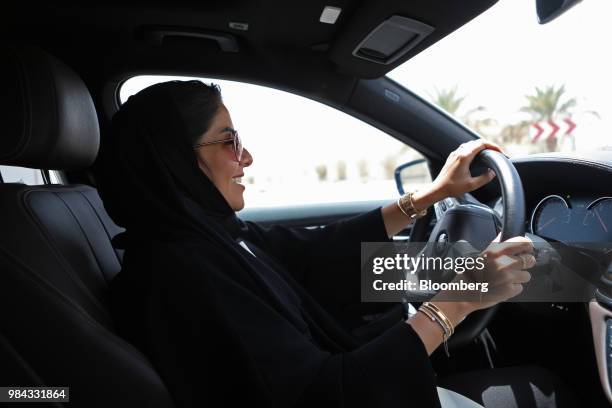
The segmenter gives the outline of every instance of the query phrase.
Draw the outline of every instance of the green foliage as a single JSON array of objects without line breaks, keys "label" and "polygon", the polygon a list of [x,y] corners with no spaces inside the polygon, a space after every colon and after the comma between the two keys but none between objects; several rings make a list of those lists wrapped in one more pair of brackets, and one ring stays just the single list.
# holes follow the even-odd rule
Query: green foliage
[{"label": "green foliage", "polygon": [[452,89],[444,89],[440,90],[437,88],[435,88],[435,95],[430,95],[431,100],[442,109],[452,115],[456,115],[459,108],[464,100],[466,96],[458,96],[458,90],[456,85]]},{"label": "green foliage", "polygon": [[558,89],[554,86],[548,86],[543,89],[536,87],[534,95],[526,95],[528,104],[520,109],[521,111],[530,113],[535,121],[548,120],[559,114],[569,114],[572,109],[576,107],[577,103],[576,98],[571,98],[564,101],[565,85],[561,85]]}]

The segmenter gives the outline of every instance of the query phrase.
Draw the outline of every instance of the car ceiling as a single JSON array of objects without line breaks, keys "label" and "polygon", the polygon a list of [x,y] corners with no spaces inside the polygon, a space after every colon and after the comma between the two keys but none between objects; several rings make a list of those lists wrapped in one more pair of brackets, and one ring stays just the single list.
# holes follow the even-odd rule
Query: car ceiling
[{"label": "car ceiling", "polygon": [[[101,89],[110,81],[118,82],[138,73],[188,74],[241,80],[269,85],[341,104],[348,100],[358,78],[378,78],[458,28],[494,4],[498,0],[396,0],[374,1],[336,0],[329,2],[315,0],[281,1],[224,0],[201,2],[107,2],[96,6],[40,5],[24,4],[5,9],[0,17],[5,39],[37,45],[60,58],[77,71],[94,92]],[[354,49],[376,26],[393,15],[411,18],[432,26],[436,29],[414,48],[393,63],[384,65],[360,59],[352,55]],[[239,52],[222,52],[214,41],[183,37],[170,38],[160,46],[146,40],[146,34],[151,27],[171,27],[186,30],[210,30],[235,36]],[[342,11],[335,25],[318,22],[324,6],[340,7]],[[248,31],[235,30],[228,27],[229,22],[249,23]]]}]

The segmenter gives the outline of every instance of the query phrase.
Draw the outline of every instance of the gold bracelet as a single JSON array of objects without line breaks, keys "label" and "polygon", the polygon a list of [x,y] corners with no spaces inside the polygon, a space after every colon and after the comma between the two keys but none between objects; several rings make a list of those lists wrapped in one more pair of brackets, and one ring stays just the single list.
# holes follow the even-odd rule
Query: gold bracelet
[{"label": "gold bracelet", "polygon": [[403,209],[401,203],[400,205],[401,196],[397,201],[396,203],[401,212],[409,218],[411,219],[414,217],[408,213]]},{"label": "gold bracelet", "polygon": [[437,312],[428,305],[427,304],[423,304],[420,308],[430,313],[443,327],[445,332],[447,332],[450,337],[454,332],[452,325],[450,325],[448,320],[443,317]]},{"label": "gold bracelet", "polygon": [[448,326],[451,332],[451,336],[454,332],[454,328],[455,326],[450,319],[438,306],[433,303],[429,302],[424,302],[423,305],[424,306],[433,310]]},{"label": "gold bracelet", "polygon": [[397,203],[398,208],[408,217],[412,219],[420,218],[427,214],[427,208],[421,210],[417,210],[414,206],[413,199],[413,195],[416,191],[409,192],[398,198]]},{"label": "gold bracelet", "polygon": [[421,307],[416,311],[423,313],[427,318],[433,322],[434,322],[439,325],[442,330],[443,334],[443,338],[445,342],[448,337],[449,337],[448,330],[442,321],[439,320],[431,311],[426,308]]},{"label": "gold bracelet", "polygon": [[[430,320],[434,322],[438,322],[437,320],[432,313],[432,312],[427,309],[419,307],[420,308],[416,311],[419,312],[421,312],[427,316]],[[445,330],[443,326],[441,326],[443,330],[444,333],[445,331]]]},{"label": "gold bracelet", "polygon": [[437,306],[433,304],[428,302],[424,302],[419,308],[418,310],[427,316],[431,320],[439,324],[443,331],[443,342],[446,355],[450,358],[450,354],[448,348],[448,340],[450,336],[454,333],[454,328],[450,320]]},{"label": "gold bracelet", "polygon": [[443,332],[443,342],[446,355],[450,358],[450,354],[448,348],[448,339],[450,335],[448,330],[444,323],[440,320],[427,308],[421,306],[417,311],[422,313],[433,322],[434,322],[440,326]]}]

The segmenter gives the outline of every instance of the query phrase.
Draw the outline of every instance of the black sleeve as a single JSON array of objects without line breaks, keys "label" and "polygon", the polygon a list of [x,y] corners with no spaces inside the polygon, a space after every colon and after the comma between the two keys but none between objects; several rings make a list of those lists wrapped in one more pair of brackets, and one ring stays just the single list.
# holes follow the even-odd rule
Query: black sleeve
[{"label": "black sleeve", "polygon": [[360,254],[362,242],[389,242],[380,207],[361,215],[332,223],[322,228],[309,229],[305,228],[288,228],[281,226],[265,228],[250,222],[248,239],[261,248],[275,259],[316,299],[328,309],[337,309],[350,304],[360,303]]},{"label": "black sleeve", "polygon": [[412,327],[400,321],[377,338],[352,351],[333,353],[322,350],[258,295],[233,279],[228,272],[228,265],[218,266],[210,262],[202,262],[195,274],[192,265],[183,265],[189,255],[189,248],[184,248],[183,252],[173,251],[174,257],[165,256],[155,264],[158,270],[173,268],[165,274],[158,274],[157,293],[150,301],[150,314],[147,319],[149,344],[155,365],[159,367],[173,394],[179,396],[179,406],[205,406],[211,402],[217,406],[231,406],[250,401],[256,388],[266,397],[257,399],[262,405],[278,407],[304,406],[347,407],[355,406],[388,407],[408,406],[423,407],[439,407],[434,373],[423,343]]}]

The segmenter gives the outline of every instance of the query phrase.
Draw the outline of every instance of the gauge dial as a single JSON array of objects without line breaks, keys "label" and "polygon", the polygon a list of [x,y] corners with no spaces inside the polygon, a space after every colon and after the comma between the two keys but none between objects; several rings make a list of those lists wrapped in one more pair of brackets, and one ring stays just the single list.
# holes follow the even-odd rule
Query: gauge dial
[{"label": "gauge dial", "polygon": [[531,229],[534,234],[551,238],[563,236],[566,228],[570,222],[571,214],[569,203],[563,197],[556,195],[552,195],[546,197],[540,201],[534,210],[531,220]]},{"label": "gauge dial", "polygon": [[595,200],[588,205],[586,213],[583,220],[583,226],[588,229],[590,236],[597,241],[608,241],[612,235],[612,197],[602,197]]}]

